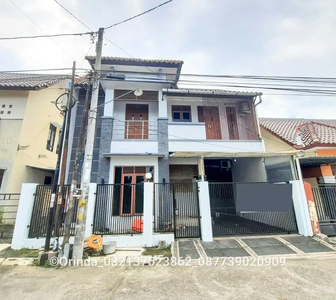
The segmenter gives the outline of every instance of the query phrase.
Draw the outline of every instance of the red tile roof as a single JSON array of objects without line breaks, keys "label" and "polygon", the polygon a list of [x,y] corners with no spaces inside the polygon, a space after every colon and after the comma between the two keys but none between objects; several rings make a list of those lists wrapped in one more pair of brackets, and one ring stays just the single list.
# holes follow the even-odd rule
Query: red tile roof
[{"label": "red tile roof", "polygon": [[306,149],[319,146],[336,146],[336,120],[328,119],[291,119],[269,118],[260,118],[259,121],[261,126],[281,139],[290,144],[294,147],[300,149],[306,148]]}]

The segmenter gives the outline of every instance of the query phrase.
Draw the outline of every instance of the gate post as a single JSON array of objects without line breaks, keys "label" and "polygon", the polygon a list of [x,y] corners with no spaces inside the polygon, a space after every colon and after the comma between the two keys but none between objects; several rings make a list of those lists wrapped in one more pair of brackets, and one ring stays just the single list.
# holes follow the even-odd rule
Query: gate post
[{"label": "gate post", "polygon": [[13,236],[11,248],[14,249],[20,249],[26,246],[25,244],[25,240],[28,239],[29,227],[31,221],[34,204],[36,188],[38,184],[30,183],[31,184],[23,183],[22,186],[16,219]]},{"label": "gate post", "polygon": [[154,186],[153,182],[145,182],[144,185],[144,198],[143,219],[143,246],[146,247],[152,247],[153,245],[153,190]]},{"label": "gate post", "polygon": [[209,188],[208,182],[198,182],[199,204],[200,215],[201,231],[201,236],[203,241],[208,242],[212,242],[213,240],[212,226],[211,211],[210,205]]},{"label": "gate post", "polygon": [[90,183],[89,193],[87,206],[86,211],[86,222],[85,233],[85,237],[88,237],[92,235],[92,227],[94,219],[95,206],[96,198],[97,184],[95,183]]}]

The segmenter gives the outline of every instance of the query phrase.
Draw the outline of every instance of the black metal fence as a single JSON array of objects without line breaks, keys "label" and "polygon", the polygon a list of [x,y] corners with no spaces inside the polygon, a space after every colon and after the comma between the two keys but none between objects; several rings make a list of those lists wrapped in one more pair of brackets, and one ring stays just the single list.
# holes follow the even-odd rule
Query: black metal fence
[{"label": "black metal fence", "polygon": [[0,223],[7,224],[14,224],[16,219],[17,211],[20,198],[20,193],[6,193],[4,194],[0,194]]},{"label": "black metal fence", "polygon": [[165,232],[174,232],[175,238],[196,238],[201,237],[199,204],[197,183],[155,183],[155,190],[154,213],[154,231],[162,233]]},{"label": "black metal fence", "polygon": [[[237,211],[237,183],[209,183],[209,192],[211,212],[213,233],[214,236],[238,235],[247,234],[264,234],[287,233],[297,232],[297,228],[294,210],[286,211],[277,210],[271,211],[261,211],[257,209],[254,211],[249,210],[243,211]],[[266,197],[264,201],[274,201],[273,197]],[[251,199],[257,196],[255,195],[251,195]],[[286,199],[286,201],[292,201],[291,197],[290,199]],[[260,185],[261,189],[262,185],[266,185],[266,183]]]},{"label": "black metal fence", "polygon": [[322,232],[328,235],[336,235],[336,185],[330,184],[320,185],[312,188],[314,198],[318,217],[321,229]]},{"label": "black metal fence", "polygon": [[[52,191],[52,185],[38,185],[36,189],[33,210],[31,220],[29,227],[29,231],[28,238],[34,238],[45,237],[47,232],[47,227],[49,211],[51,197]],[[67,212],[67,205],[69,198],[70,186],[66,185],[64,188],[64,200],[62,204],[61,217],[60,215],[61,221],[59,224],[59,234],[63,235],[65,217]],[[77,216],[78,200],[76,200],[74,207],[73,217],[70,231],[70,235],[74,235],[75,231],[75,225]],[[58,193],[56,193],[55,200],[55,206],[57,201]],[[55,222],[55,214],[53,218]],[[53,225],[53,231],[54,229],[54,223]],[[54,215],[56,211],[54,210]],[[52,236],[54,233],[52,231]]]},{"label": "black metal fence", "polygon": [[93,227],[93,234],[100,235],[127,234],[141,234],[143,231],[143,216],[144,186],[142,182],[138,184],[101,184],[97,185],[96,197]]}]

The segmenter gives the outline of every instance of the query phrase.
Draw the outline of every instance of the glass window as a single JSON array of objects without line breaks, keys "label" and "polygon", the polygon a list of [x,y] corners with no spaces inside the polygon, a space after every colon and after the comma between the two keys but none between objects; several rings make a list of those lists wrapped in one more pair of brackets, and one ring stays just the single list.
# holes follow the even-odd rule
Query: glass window
[{"label": "glass window", "polygon": [[47,141],[46,149],[50,151],[53,151],[55,139],[56,133],[56,127],[52,125],[50,125],[49,130]]},{"label": "glass window", "polygon": [[0,169],[0,189],[1,187],[4,175],[4,171],[6,171],[4,169]]},{"label": "glass window", "polygon": [[172,113],[173,121],[176,122],[191,122],[191,107],[189,106],[172,106]]}]

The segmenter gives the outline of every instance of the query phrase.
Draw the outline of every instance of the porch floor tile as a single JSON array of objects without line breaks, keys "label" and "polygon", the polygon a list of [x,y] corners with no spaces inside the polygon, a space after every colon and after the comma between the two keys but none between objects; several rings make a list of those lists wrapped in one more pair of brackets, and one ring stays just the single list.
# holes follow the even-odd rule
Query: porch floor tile
[{"label": "porch floor tile", "polygon": [[193,242],[194,241],[179,241],[179,253],[181,258],[184,258],[189,257],[192,259],[198,259],[200,256]]},{"label": "porch floor tile", "polygon": [[309,237],[301,236],[290,236],[286,237],[282,237],[283,239],[292,244],[296,246],[298,244],[319,244],[319,242]]}]

